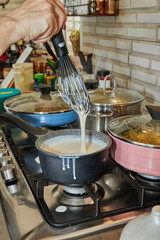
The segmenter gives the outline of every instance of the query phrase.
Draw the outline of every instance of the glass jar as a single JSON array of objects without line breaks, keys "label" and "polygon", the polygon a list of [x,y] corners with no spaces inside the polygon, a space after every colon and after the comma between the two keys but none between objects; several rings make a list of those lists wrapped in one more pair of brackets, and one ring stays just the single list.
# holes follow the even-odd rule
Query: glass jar
[{"label": "glass jar", "polygon": [[105,0],[105,14],[108,15],[114,15],[116,11],[116,1],[114,0]]}]

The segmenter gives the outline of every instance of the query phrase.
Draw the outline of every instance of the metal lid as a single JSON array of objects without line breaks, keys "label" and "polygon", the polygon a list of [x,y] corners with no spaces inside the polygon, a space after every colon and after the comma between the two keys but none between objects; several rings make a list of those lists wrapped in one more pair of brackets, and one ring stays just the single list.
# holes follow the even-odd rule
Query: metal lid
[{"label": "metal lid", "polygon": [[123,105],[130,105],[135,103],[140,102],[144,100],[144,96],[141,94],[133,90],[130,90],[122,88],[117,88],[112,91],[110,91],[99,89],[89,91],[89,96],[92,104],[95,105],[112,105],[116,106]]},{"label": "metal lid", "polygon": [[72,110],[63,100],[58,93],[55,93],[53,92],[49,94],[43,94],[39,92],[33,92],[35,93],[24,94],[9,99],[4,102],[5,109],[9,111],[21,113],[34,114],[39,114],[58,113]]},{"label": "metal lid", "polygon": [[134,115],[122,117],[117,118],[109,122],[108,126],[108,130],[114,137],[136,144],[143,146],[159,148],[160,146],[160,120],[156,120],[152,118],[149,114],[147,115],[148,114],[144,115]]}]

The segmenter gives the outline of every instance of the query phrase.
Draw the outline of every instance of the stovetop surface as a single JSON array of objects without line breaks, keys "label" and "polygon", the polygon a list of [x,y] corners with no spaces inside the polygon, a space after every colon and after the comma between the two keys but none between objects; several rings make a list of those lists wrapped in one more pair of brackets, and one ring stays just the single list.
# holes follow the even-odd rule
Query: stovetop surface
[{"label": "stovetop surface", "polygon": [[160,203],[160,181],[154,180],[148,180],[127,169],[125,169],[119,165],[111,158],[109,159],[106,174],[104,174],[100,180],[89,186],[85,185],[81,186],[68,186],[72,188],[84,188],[85,193],[75,195],[66,191],[64,187],[51,182],[46,179],[42,172],[39,162],[37,150],[35,148],[34,143],[35,139],[30,139],[27,134],[17,128],[13,127],[6,129],[6,125],[3,129],[11,148],[15,155],[17,163],[25,178],[35,199],[37,205],[41,213],[45,220],[51,227],[59,229],[69,228],[73,226],[72,230],[80,224],[85,224],[89,227],[92,222],[98,221],[98,224],[103,223],[105,218],[110,217],[119,216],[129,212],[153,206]]}]

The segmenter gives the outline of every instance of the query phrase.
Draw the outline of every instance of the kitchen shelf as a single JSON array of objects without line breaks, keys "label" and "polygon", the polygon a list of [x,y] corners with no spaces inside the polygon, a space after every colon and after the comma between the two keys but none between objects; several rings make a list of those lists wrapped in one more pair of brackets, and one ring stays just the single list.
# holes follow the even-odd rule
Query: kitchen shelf
[{"label": "kitchen shelf", "polygon": [[87,17],[96,16],[117,16],[119,13],[119,0],[86,0],[89,3],[78,4],[74,4],[78,2],[78,0],[66,0],[65,3],[64,3],[67,16],[89,16]]}]

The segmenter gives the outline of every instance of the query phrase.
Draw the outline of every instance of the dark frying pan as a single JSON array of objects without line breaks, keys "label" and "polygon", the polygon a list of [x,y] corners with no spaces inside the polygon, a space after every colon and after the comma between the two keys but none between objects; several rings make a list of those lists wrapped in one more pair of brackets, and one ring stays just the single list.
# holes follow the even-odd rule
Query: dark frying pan
[{"label": "dark frying pan", "polygon": [[43,150],[41,146],[47,140],[56,141],[56,137],[61,136],[65,137],[69,135],[70,136],[80,136],[80,129],[74,129],[54,131],[49,131],[42,129],[36,128],[30,125],[21,119],[12,114],[6,113],[2,113],[4,114],[0,114],[0,119],[6,122],[12,123],[20,128],[28,134],[35,138],[35,145],[38,151],[39,156],[42,170],[45,176],[50,180],[56,183],[63,185],[86,184],[90,184],[96,181],[102,177],[106,170],[107,164],[109,157],[109,148],[111,144],[111,139],[106,135],[102,133],[91,130],[86,130],[86,136],[90,139],[94,139],[97,141],[101,141],[103,146],[100,150],[90,154],[72,156],[56,154]]}]

